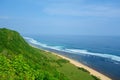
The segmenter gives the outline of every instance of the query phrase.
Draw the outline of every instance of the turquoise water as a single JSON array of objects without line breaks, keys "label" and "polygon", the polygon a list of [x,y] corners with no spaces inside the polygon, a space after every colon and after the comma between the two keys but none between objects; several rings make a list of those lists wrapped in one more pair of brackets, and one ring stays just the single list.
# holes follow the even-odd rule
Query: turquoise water
[{"label": "turquoise water", "polygon": [[26,37],[23,37],[30,43],[38,47],[46,49],[57,52],[60,54],[61,54],[74,59],[81,62],[86,65],[93,68],[102,73],[110,77],[115,80],[120,80],[120,37],[102,36],[42,36],[30,35]]}]

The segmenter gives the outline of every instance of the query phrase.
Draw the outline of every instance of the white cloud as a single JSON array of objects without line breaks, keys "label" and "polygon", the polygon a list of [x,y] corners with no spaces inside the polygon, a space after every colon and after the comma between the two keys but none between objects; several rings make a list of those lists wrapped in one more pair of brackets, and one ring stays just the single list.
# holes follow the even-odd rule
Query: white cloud
[{"label": "white cloud", "polygon": [[46,9],[45,7],[43,11],[47,14],[50,15],[60,15],[75,16],[101,16],[106,17],[104,16],[109,17],[120,17],[119,13],[120,15],[120,9],[119,8],[115,8],[111,6],[107,6],[97,5],[84,5],[72,4],[68,4],[64,3],[62,4],[53,4],[49,6],[46,7]]}]

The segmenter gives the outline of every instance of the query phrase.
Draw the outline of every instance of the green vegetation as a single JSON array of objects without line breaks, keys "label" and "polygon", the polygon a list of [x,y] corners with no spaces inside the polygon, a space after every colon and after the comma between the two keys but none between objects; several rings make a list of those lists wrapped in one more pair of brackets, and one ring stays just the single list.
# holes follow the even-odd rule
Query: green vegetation
[{"label": "green vegetation", "polygon": [[5,28],[1,28],[3,29],[0,29],[0,79],[5,80],[100,80],[96,78],[98,77],[92,76],[87,72],[80,69],[79,69],[73,65],[69,63],[70,62],[66,60],[54,55],[49,52],[46,52],[42,50],[34,48],[30,46],[26,42],[20,35],[20,34],[15,31],[10,30]]},{"label": "green vegetation", "polygon": [[96,80],[101,80],[99,78],[93,75],[90,75]]},{"label": "green vegetation", "polygon": [[90,73],[89,71],[81,67],[79,67],[77,68],[85,72]]},{"label": "green vegetation", "polygon": [[80,70],[75,66],[69,63],[65,64],[63,64],[62,67],[59,67],[59,70],[63,72],[63,74],[67,74],[65,75],[67,76],[69,80],[96,80],[91,76],[90,75],[90,74],[81,70]]}]

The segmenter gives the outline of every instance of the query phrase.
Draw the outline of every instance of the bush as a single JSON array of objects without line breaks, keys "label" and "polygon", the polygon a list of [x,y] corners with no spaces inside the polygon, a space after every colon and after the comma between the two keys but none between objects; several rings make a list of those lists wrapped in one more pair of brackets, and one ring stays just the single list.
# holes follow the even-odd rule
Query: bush
[{"label": "bush", "polygon": [[95,80],[101,80],[101,79],[93,75],[91,75],[94,79]]},{"label": "bush", "polygon": [[68,63],[69,61],[65,59],[58,59],[57,62],[60,63]]},{"label": "bush", "polygon": [[78,67],[78,69],[88,73],[91,73],[89,71],[81,67]]}]

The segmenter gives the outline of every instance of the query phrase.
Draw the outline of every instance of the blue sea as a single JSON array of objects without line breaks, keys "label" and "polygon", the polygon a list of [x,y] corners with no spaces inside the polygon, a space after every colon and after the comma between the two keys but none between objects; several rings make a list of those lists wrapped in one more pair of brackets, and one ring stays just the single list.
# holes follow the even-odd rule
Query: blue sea
[{"label": "blue sea", "polygon": [[24,37],[27,42],[40,48],[46,49],[68,57],[80,62],[102,73],[108,76],[114,80],[120,80],[120,37],[116,36],[84,36],[74,35],[70,36],[66,35],[65,36],[61,35],[43,36],[39,35],[28,35]]}]

